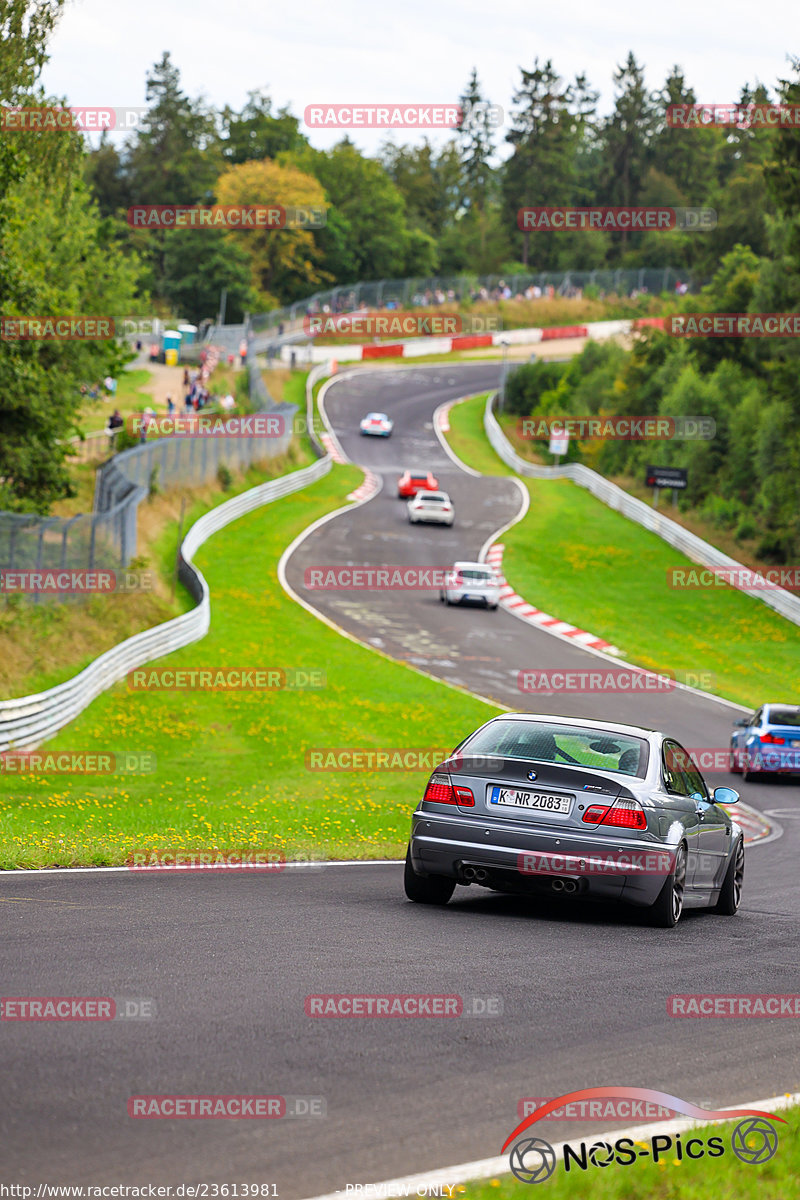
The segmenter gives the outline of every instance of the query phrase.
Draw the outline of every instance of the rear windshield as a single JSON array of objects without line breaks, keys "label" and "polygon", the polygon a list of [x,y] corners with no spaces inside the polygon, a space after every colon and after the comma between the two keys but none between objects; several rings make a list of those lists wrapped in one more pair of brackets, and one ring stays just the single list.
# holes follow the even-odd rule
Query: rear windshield
[{"label": "rear windshield", "polygon": [[780,708],[770,707],[768,711],[768,722],[772,724],[787,726],[800,726],[800,709],[788,708]]},{"label": "rear windshield", "polygon": [[491,580],[491,573],[484,571],[466,569],[458,571],[462,578],[466,580],[485,582]]},{"label": "rear windshield", "polygon": [[445,497],[435,494],[429,493],[423,498],[424,502],[428,503],[435,502],[443,502]]},{"label": "rear windshield", "polygon": [[474,735],[459,751],[463,754],[480,753],[518,759],[555,762],[560,765],[576,765],[645,778],[649,756],[649,744],[645,739],[601,730],[536,721],[521,721],[498,719]]}]

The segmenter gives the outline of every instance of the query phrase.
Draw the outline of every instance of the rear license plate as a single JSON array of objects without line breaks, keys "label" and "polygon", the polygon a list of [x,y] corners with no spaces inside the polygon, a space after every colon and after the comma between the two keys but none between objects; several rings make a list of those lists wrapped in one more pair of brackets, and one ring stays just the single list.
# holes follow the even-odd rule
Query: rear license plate
[{"label": "rear license plate", "polygon": [[490,805],[498,807],[507,807],[531,809],[568,814],[572,803],[571,798],[547,793],[499,787],[494,785],[491,790],[489,801]]},{"label": "rear license plate", "polygon": [[790,745],[794,748],[800,747],[800,740],[790,740]]}]

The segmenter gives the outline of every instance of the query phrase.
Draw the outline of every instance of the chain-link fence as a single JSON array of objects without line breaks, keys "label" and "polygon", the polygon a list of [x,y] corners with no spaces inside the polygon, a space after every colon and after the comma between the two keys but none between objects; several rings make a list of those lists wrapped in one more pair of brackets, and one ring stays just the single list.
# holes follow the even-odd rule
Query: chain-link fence
[{"label": "chain-link fence", "polygon": [[634,293],[658,294],[676,290],[678,284],[685,285],[690,292],[697,290],[703,282],[670,267],[655,268],[554,272],[537,272],[509,276],[491,275],[486,276],[470,275],[410,278],[357,283],[319,292],[301,301],[270,312],[252,315],[249,327],[256,333],[291,333],[305,315],[322,311],[349,312],[361,309],[409,308],[487,299],[532,298],[537,287],[544,297],[551,287],[558,296],[569,297],[595,288],[598,295],[630,296]]},{"label": "chain-link fence", "polygon": [[45,571],[52,570],[116,568],[125,566],[136,553],[136,506],[148,494],[145,488],[129,488],[126,496],[101,511],[65,518],[0,512],[0,569]]},{"label": "chain-link fence", "polygon": [[246,419],[224,421],[228,432],[166,437],[150,440],[116,455],[96,470],[93,512],[66,518],[0,512],[0,568],[14,570],[125,568],[137,552],[137,506],[151,491],[181,485],[201,485],[217,477],[222,467],[233,473],[284,454],[291,442],[293,418],[298,406],[274,402],[267,391],[252,353],[248,355],[250,393],[256,417],[275,414],[283,417],[283,430],[277,437],[248,431]]}]

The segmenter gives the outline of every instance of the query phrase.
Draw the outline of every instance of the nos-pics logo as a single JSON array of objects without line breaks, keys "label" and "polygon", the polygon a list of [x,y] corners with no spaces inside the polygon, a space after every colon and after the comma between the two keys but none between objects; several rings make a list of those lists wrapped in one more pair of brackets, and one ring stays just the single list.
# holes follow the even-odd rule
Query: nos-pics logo
[{"label": "nos-pics logo", "polygon": [[[549,1142],[538,1136],[523,1136],[534,1123],[567,1104],[590,1099],[622,1098],[655,1103],[698,1120],[727,1120],[742,1117],[731,1134],[730,1149],[746,1165],[760,1165],[770,1160],[777,1151],[779,1137],[771,1121],[785,1123],[784,1119],[772,1113],[754,1109],[707,1110],[671,1095],[651,1089],[622,1087],[601,1087],[575,1091],[556,1098],[539,1107],[516,1127],[503,1145],[503,1152],[510,1146],[509,1163],[511,1171],[517,1179],[526,1184],[543,1183],[553,1175],[560,1156]],[[623,1137],[614,1141],[580,1142],[577,1147],[565,1143],[559,1148],[565,1172],[604,1168],[611,1165],[628,1166],[643,1158],[658,1162],[668,1155],[679,1161],[721,1157],[728,1149],[722,1136],[700,1137],[664,1133],[652,1136],[646,1141]]]}]

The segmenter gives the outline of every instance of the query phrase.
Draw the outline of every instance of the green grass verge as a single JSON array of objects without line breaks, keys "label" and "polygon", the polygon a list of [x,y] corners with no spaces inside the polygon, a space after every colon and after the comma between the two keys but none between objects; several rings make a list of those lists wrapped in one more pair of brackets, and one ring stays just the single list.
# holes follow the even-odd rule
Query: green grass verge
[{"label": "green grass verge", "polygon": [[[789,700],[800,684],[800,631],[761,602],[732,588],[675,590],[667,586],[668,568],[696,566],[661,539],[601,503],[588,492],[565,480],[525,480],[532,502],[526,518],[504,534],[503,573],[516,591],[532,604],[558,618],[588,630],[620,648],[625,658],[646,668],[668,673],[743,705],[756,707],[768,698]],[[484,436],[482,420],[485,394],[452,408],[448,441],[464,462],[486,474],[505,475],[513,473],[496,456]],[[521,668],[536,668],[536,662],[519,663]]]},{"label": "green grass verge", "polygon": [[[144,546],[140,540],[142,555],[133,561],[142,569],[154,572],[165,585],[157,591],[114,596],[100,595],[63,603],[48,602],[36,605],[23,596],[8,596],[0,600],[0,700],[35,694],[72,678],[92,662],[99,654],[138,632],[169,620],[194,607],[194,600],[179,582],[175,583],[175,566],[180,533],[178,520],[171,520],[163,513],[162,496],[152,497],[159,532]],[[237,495],[271,479],[308,465],[314,460],[310,452],[293,441],[288,454],[236,473],[231,487],[224,492],[214,480],[199,488],[175,489],[169,494],[187,497],[183,526],[183,535],[200,516]],[[29,668],[21,671],[13,656],[14,645],[34,646],[35,653],[27,656]],[[139,510],[139,524],[151,523],[150,500],[145,500]],[[12,665],[6,670],[2,655]],[[171,508],[179,512],[177,498]]]},{"label": "green grass verge", "polygon": [[[568,1173],[559,1155],[554,1173],[546,1180],[544,1194],[551,1200],[732,1200],[784,1200],[797,1195],[800,1168],[800,1109],[794,1107],[779,1111],[788,1124],[775,1123],[778,1140],[778,1150],[770,1160],[760,1165],[745,1163],[731,1149],[731,1136],[737,1122],[701,1127],[681,1135],[682,1158],[677,1157],[677,1138],[674,1134],[672,1146],[655,1164],[651,1156],[638,1158],[631,1166],[613,1162],[603,1168],[587,1165],[586,1171],[572,1164]],[[505,1174],[492,1179],[470,1182],[455,1186],[452,1193],[455,1200],[529,1200],[532,1186]],[[706,1144],[711,1137],[722,1138],[724,1153],[712,1158],[706,1155],[693,1160],[685,1154],[686,1143],[694,1137]],[[568,1139],[577,1154],[581,1142],[588,1147],[600,1139],[590,1136]],[[546,1125],[539,1124],[529,1134],[550,1140]],[[758,1135],[751,1135],[752,1149],[758,1149]],[[650,1142],[640,1141],[635,1148],[650,1149]],[[692,1152],[699,1155],[701,1146],[692,1145]]]},{"label": "green grass verge", "polygon": [[45,748],[49,751],[148,751],[157,757],[155,773],[112,776],[4,776],[0,815],[0,867],[122,864],[131,853],[162,849],[190,850],[264,848],[321,858],[402,856],[408,836],[410,816],[426,771],[309,771],[305,765],[306,750],[317,747],[419,747],[450,746],[498,710],[343,638],[293,602],[277,583],[276,564],[285,546],[315,519],[339,506],[363,475],[354,467],[336,467],[320,483],[241,518],[199,550],[196,560],[211,588],[212,628],[205,639],[152,664],[152,669],[320,668],[327,673],[326,688],[304,691],[194,692],[130,691],[123,682],[104,695]]}]

